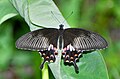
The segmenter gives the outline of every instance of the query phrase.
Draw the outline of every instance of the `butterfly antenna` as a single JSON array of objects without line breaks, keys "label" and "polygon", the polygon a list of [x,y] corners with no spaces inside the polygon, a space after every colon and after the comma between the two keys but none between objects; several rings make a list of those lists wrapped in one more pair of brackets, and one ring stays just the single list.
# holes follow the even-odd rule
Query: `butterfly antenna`
[{"label": "butterfly antenna", "polygon": [[73,14],[73,11],[67,16],[66,20],[63,21],[62,24]]},{"label": "butterfly antenna", "polygon": [[58,19],[53,12],[52,10],[51,12],[56,20],[60,23],[61,23]]}]

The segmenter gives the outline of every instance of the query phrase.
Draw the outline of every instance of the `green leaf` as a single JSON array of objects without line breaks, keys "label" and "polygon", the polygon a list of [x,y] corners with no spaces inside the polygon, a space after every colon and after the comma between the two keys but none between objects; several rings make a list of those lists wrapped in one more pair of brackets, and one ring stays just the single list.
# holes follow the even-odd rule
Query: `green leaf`
[{"label": "green leaf", "polygon": [[[41,26],[49,28],[53,27],[54,28],[58,28],[59,23],[56,18],[58,18],[62,24],[63,20],[64,22],[64,19],[60,12],[57,8],[55,4],[54,4],[52,0],[21,0],[22,1],[15,0],[11,0],[11,1],[18,11],[28,24],[29,25],[31,30],[39,29],[40,27]],[[57,59],[55,63],[53,63],[49,64],[51,70],[56,79],[80,79],[78,78],[85,79],[108,79],[108,76],[105,64],[103,59],[100,53],[98,52],[94,52],[86,54],[85,53],[81,59],[80,57],[80,62],[77,62],[77,64],[79,67],[79,74],[75,73],[73,66],[71,66],[69,67],[64,65],[62,61],[61,63],[61,51],[59,51],[59,56],[58,54]],[[69,27],[69,26],[65,21],[65,27]],[[51,10],[54,13],[53,15],[51,12]]]},{"label": "green leaf", "polygon": [[[31,31],[37,29],[42,28],[39,26],[42,26],[48,28],[59,28],[59,24],[60,24],[64,21],[65,21],[64,23],[65,27],[69,27],[69,26],[58,9],[52,0],[20,0],[22,1],[15,0],[11,0],[11,1],[18,11],[22,17],[23,17],[30,27]],[[59,19],[60,22],[59,23],[57,19]],[[51,12],[52,10],[53,14]]]},{"label": "green leaf", "polygon": [[96,52],[86,53],[88,54],[83,54],[83,58],[82,56],[77,64],[79,67],[79,73],[78,74],[76,73],[75,72],[73,67],[72,67],[61,65],[62,66],[61,69],[61,73],[62,77],[61,75],[62,78],[60,79],[67,79],[65,78],[72,79],[79,79],[77,78],[86,79],[109,79],[108,76],[107,70],[105,64],[105,63],[100,53],[101,52],[94,51]]},{"label": "green leaf", "polygon": [[0,27],[0,67],[5,68],[8,64],[11,58],[12,58],[13,52],[13,47],[14,43],[13,45],[12,31],[12,27],[10,23],[7,22],[3,23]]},{"label": "green leaf", "polygon": [[10,0],[0,0],[0,14],[1,12],[0,17],[0,24],[1,24],[8,19],[13,17],[17,15],[18,14],[14,7],[12,5],[9,1]]},{"label": "green leaf", "polygon": [[[65,27],[69,27],[69,26],[66,22],[62,15],[52,0],[51,1],[49,0],[29,0],[29,15],[31,22],[39,26],[42,26],[48,28],[48,27],[51,28],[59,28],[59,26],[64,20],[65,22],[64,23]],[[58,21],[59,19],[59,23]],[[54,13],[51,13],[52,12]]]},{"label": "green leaf", "polygon": [[57,63],[53,63],[54,65],[53,69],[52,67],[51,70],[52,72],[53,70],[53,75],[54,75],[56,79],[68,79],[66,78],[71,79],[80,79],[78,78],[85,79],[109,79],[108,74],[104,60],[102,57],[103,56],[99,53],[101,52],[96,51],[95,52],[87,53],[88,54],[83,54],[83,58],[82,56],[79,60],[79,62],[77,62],[77,64],[79,68],[79,73],[76,73],[73,66],[66,66],[63,64],[63,60],[61,63],[59,68],[59,65]]}]

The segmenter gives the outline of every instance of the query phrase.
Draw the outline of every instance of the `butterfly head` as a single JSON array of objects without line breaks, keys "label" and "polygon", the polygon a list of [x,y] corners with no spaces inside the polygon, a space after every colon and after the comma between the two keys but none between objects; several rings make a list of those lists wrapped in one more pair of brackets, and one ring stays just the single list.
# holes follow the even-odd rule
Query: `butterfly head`
[{"label": "butterfly head", "polygon": [[58,29],[63,30],[64,25],[62,24],[59,25],[60,28]]}]

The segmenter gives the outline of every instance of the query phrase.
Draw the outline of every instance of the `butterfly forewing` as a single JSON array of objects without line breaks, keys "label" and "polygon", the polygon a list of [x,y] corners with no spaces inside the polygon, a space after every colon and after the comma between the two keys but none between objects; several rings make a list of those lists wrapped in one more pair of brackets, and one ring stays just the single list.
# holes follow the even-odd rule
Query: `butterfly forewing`
[{"label": "butterfly forewing", "polygon": [[48,28],[44,29],[39,29],[28,33],[19,38],[16,43],[16,47],[20,49],[33,50],[41,50],[48,49],[48,47],[51,43],[52,44],[56,47],[57,47],[58,30],[56,29],[51,28]]},{"label": "butterfly forewing", "polygon": [[101,36],[93,32],[82,29],[74,28],[70,28],[65,30],[63,36],[64,42],[64,46],[65,48],[68,44],[72,44],[75,49],[88,51],[98,49],[102,49],[107,47],[108,45],[105,39]]}]

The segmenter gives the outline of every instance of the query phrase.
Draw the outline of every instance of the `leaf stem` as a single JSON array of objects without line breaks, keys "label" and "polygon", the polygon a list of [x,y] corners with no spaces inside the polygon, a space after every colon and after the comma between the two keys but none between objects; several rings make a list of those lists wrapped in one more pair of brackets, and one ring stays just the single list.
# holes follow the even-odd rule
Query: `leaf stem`
[{"label": "leaf stem", "polygon": [[48,68],[47,64],[45,63],[44,67],[42,71],[42,79],[49,79]]}]

